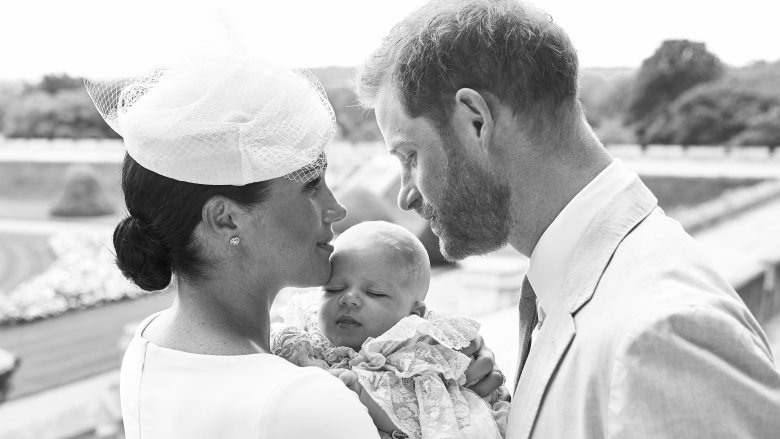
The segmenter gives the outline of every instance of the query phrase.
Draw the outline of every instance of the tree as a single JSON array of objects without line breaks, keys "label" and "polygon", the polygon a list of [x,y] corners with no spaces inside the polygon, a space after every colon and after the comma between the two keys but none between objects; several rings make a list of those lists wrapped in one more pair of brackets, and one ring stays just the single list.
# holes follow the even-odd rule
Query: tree
[{"label": "tree", "polygon": [[775,149],[780,146],[780,104],[768,112],[754,116],[748,120],[748,127],[733,138],[731,139],[730,143],[739,146],[748,145],[752,146],[761,145],[767,145],[770,149],[770,153],[774,153]]},{"label": "tree", "polygon": [[780,99],[740,88],[731,82],[718,82],[700,85],[686,92],[672,103],[670,107],[655,119],[645,130],[644,139],[649,143],[692,145],[717,145],[730,143],[748,128],[754,127],[752,134],[745,134],[737,144],[744,144],[749,138],[751,142],[758,140],[759,132],[768,137],[759,144],[771,143],[772,123],[780,124],[777,119],[770,116],[780,110]]},{"label": "tree", "polygon": [[584,69],[580,74],[579,82],[580,94],[580,99],[585,110],[587,119],[591,126],[598,127],[605,122],[612,124],[616,120],[622,123],[628,104],[628,97],[633,81],[633,72],[627,69]]},{"label": "tree", "polygon": [[0,132],[2,132],[2,122],[7,109],[14,102],[20,97],[25,86],[21,81],[17,82],[13,81],[0,81]]},{"label": "tree", "polygon": [[105,123],[93,105],[85,89],[81,86],[76,89],[64,89],[52,94],[39,90],[32,91],[16,99],[5,111],[2,130],[6,137],[26,138],[92,138],[119,137],[116,133]]},{"label": "tree", "polygon": [[66,74],[60,75],[55,75],[51,74],[49,75],[45,75],[39,84],[35,88],[50,94],[55,94],[64,90],[83,89],[84,87],[82,79],[78,78],[72,78]]},{"label": "tree", "polygon": [[633,130],[625,126],[625,115],[628,102],[628,98],[632,85],[634,73],[627,69],[584,69],[580,75],[580,99],[584,108],[588,123],[592,126],[598,137],[605,145],[616,144],[630,144],[636,141]]},{"label": "tree", "polygon": [[754,91],[763,95],[770,95],[780,98],[780,60],[771,63],[762,61],[756,62],[744,67],[729,69],[726,75],[728,79],[733,81],[738,84],[740,88]]},{"label": "tree", "polygon": [[663,42],[660,48],[649,58],[644,61],[638,73],[635,85],[628,103],[627,122],[634,125],[640,143],[647,143],[645,132],[664,112],[671,103],[684,92],[699,84],[712,81],[722,76],[724,69],[717,57],[706,50],[705,44],[682,40],[669,40]]}]

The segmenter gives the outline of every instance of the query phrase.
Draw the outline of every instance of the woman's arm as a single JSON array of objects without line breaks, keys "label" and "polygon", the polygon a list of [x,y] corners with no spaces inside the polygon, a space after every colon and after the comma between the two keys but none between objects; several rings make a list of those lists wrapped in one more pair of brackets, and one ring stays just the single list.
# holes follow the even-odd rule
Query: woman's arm
[{"label": "woman's arm", "polygon": [[376,427],[381,432],[391,434],[397,427],[386,413],[373,399],[365,389],[361,386],[355,373],[346,369],[333,369],[328,372],[337,378],[352,391],[358,396],[359,400],[367,409],[368,413]]},{"label": "woman's arm", "polygon": [[378,439],[379,435],[366,408],[362,405],[357,396],[336,378],[323,370],[307,367],[296,373],[279,385],[276,391],[271,394],[261,409],[257,438],[322,439]]}]

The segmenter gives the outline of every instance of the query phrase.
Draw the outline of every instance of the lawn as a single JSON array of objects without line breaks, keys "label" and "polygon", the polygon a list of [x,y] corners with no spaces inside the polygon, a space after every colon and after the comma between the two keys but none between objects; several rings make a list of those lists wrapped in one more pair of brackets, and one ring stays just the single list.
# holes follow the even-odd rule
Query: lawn
[{"label": "lawn", "polygon": [[641,177],[645,183],[657,197],[662,208],[668,211],[678,208],[693,206],[715,199],[727,191],[760,183],[764,179],[752,178],[717,178],[654,176]]},{"label": "lawn", "polygon": [[[70,164],[58,163],[0,163],[0,218],[31,219],[49,219],[48,211],[60,194]],[[717,178],[649,176],[641,178],[657,196],[662,207],[668,210],[680,207],[692,206],[716,198],[725,191],[758,183],[763,180],[756,178]],[[124,210],[120,181],[120,164],[108,164],[89,165],[111,201],[116,204],[119,212]],[[340,168],[351,168],[354,166],[340,166],[336,164],[346,161],[352,161],[364,154],[345,154],[344,147],[333,150],[329,173],[331,181],[337,181]]]},{"label": "lawn", "polygon": [[[68,170],[74,165],[69,163],[49,162],[0,162],[0,218],[27,219],[41,220],[50,218],[49,211],[61,194]],[[361,164],[375,154],[383,152],[383,146],[376,144],[362,144],[358,146],[337,142],[330,146],[328,172],[328,180],[332,187],[340,182],[342,178],[349,174]],[[122,213],[125,209],[121,187],[121,163],[94,163],[89,165],[77,164],[77,166],[88,166],[111,202],[117,206],[117,212]]]},{"label": "lawn", "polygon": [[[0,162],[0,197],[11,199],[46,199],[58,195],[68,169],[74,165],[67,163],[43,163],[21,162]],[[120,163],[100,163],[86,165],[93,170],[96,177],[105,189],[111,193],[120,194]]]},{"label": "lawn", "polygon": [[[50,219],[49,211],[60,195],[69,169],[73,165],[65,163],[34,163],[0,162],[0,218],[27,219]],[[105,163],[88,165],[91,170],[112,203],[116,205],[118,211],[124,210],[123,198],[121,194],[120,173],[120,164]]]},{"label": "lawn", "polygon": [[35,275],[44,271],[53,261],[53,255],[50,250],[48,237],[35,235],[17,235],[5,233],[0,233],[0,294],[9,291],[22,282]]}]

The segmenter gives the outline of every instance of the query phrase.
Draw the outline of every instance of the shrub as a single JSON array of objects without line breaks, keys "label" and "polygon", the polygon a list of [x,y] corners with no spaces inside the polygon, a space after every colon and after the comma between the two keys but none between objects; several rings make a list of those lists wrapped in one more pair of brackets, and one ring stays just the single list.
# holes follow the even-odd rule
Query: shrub
[{"label": "shrub", "polygon": [[65,216],[69,217],[80,216],[97,216],[115,213],[115,207],[111,202],[95,176],[94,171],[86,165],[75,165],[68,170],[62,193],[49,213],[55,216]]},{"label": "shrub", "polygon": [[54,94],[38,90],[34,90],[14,100],[5,110],[2,129],[5,136],[11,138],[114,138],[119,137],[103,120],[95,108],[84,88],[62,90]]},{"label": "shrub", "polygon": [[636,137],[632,129],[623,125],[623,124],[619,118],[611,118],[607,119],[603,119],[599,125],[594,128],[595,133],[604,145],[627,144],[632,144],[636,143]]},{"label": "shrub", "polygon": [[731,139],[730,143],[739,146],[769,146],[772,153],[780,144],[780,105],[768,112],[755,116],[748,121],[748,127],[733,138]]},{"label": "shrub", "polygon": [[770,113],[780,106],[780,99],[735,87],[731,82],[719,82],[700,85],[690,90],[681,96],[648,127],[644,134],[644,140],[649,143],[693,145],[718,145],[728,143],[746,129],[754,125],[759,132],[771,123],[771,119],[765,122],[762,116]]}]

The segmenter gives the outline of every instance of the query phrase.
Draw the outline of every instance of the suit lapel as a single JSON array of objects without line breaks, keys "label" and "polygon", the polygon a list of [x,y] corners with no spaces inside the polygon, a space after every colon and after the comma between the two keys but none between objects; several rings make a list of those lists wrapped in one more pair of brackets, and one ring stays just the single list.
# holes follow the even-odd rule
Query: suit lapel
[{"label": "suit lapel", "polygon": [[570,265],[561,286],[560,294],[566,304],[567,310],[572,316],[589,301],[595,292],[597,285],[616,250],[625,237],[657,207],[657,199],[637,176],[599,213],[588,228],[578,244],[570,260]]},{"label": "suit lapel", "polygon": [[552,377],[554,371],[574,338],[575,332],[574,322],[570,314],[560,314],[556,316],[550,316],[544,323],[530,350],[526,365],[516,388],[507,428],[507,438],[529,438],[547,386]]},{"label": "suit lapel", "polygon": [[531,347],[525,367],[516,387],[508,423],[507,438],[516,439],[526,439],[530,437],[545,394],[556,370],[576,335],[574,316],[592,297],[602,275],[619,244],[657,205],[657,200],[638,177],[632,181],[599,213],[583,235],[575,250],[561,288],[560,294],[566,304],[567,313],[548,315]]}]

